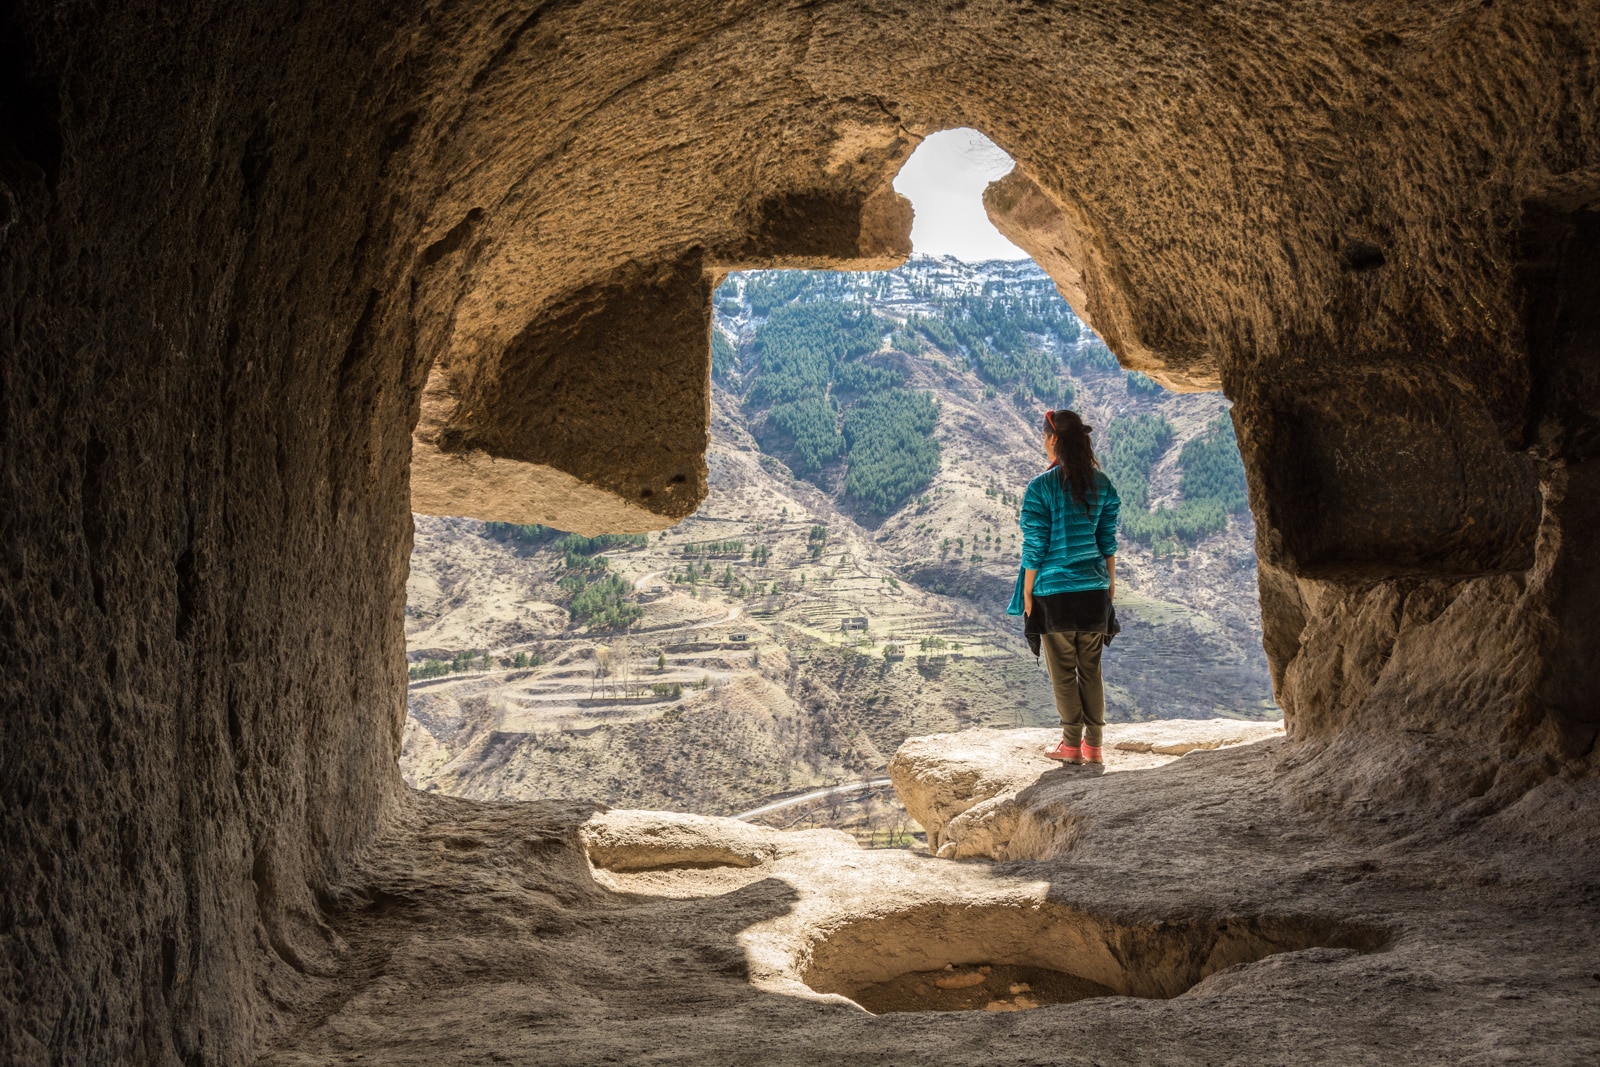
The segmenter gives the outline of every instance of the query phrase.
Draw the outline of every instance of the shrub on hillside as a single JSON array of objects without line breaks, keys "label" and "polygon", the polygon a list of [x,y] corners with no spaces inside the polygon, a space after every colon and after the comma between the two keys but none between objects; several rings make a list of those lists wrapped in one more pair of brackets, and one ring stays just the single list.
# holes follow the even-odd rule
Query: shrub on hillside
[{"label": "shrub on hillside", "polygon": [[1115,373],[1121,369],[1120,364],[1114,355],[1104,343],[1097,339],[1079,346],[1072,361],[1074,373],[1081,375],[1088,374],[1102,375]]},{"label": "shrub on hillside", "polygon": [[1178,462],[1181,472],[1181,487],[1185,501],[1213,500],[1229,513],[1243,512],[1248,506],[1245,474],[1231,418],[1224,413],[1211,423],[1206,434],[1187,443],[1180,453]]},{"label": "shrub on hillside", "polygon": [[711,347],[711,371],[713,378],[722,381],[734,370],[735,354],[732,345],[720,329],[713,329]]},{"label": "shrub on hillside", "polygon": [[1129,371],[1126,376],[1126,386],[1128,394],[1132,397],[1143,399],[1159,398],[1165,391],[1160,385],[1146,375],[1136,371]]},{"label": "shrub on hillside", "polygon": [[498,541],[532,545],[541,544],[560,536],[562,532],[539,524],[523,525],[499,522],[486,522],[484,528],[485,536]]},{"label": "shrub on hillside", "polygon": [[585,584],[575,592],[568,608],[573,626],[586,626],[593,630],[622,630],[636,622],[642,615],[642,608],[626,599],[631,587],[619,574],[607,574],[598,580]]},{"label": "shrub on hillside", "polygon": [[1105,445],[1100,457],[1106,472],[1116,486],[1123,504],[1124,522],[1129,510],[1143,510],[1147,507],[1149,494],[1148,481],[1150,469],[1171,444],[1173,429],[1165,418],[1155,413],[1111,422],[1106,431]]},{"label": "shrub on hillside", "polygon": [[838,411],[830,398],[819,396],[774,405],[767,413],[767,425],[784,436],[793,454],[792,466],[797,476],[806,477],[814,475],[843,452],[844,442],[838,430]]},{"label": "shrub on hillside", "polygon": [[[1243,468],[1230,418],[1225,414],[1212,422],[1205,434],[1188,442],[1178,456],[1183,500],[1176,508],[1164,507],[1146,512],[1148,483],[1135,472],[1141,468],[1147,476],[1150,463],[1164,451],[1170,438],[1170,427],[1156,416],[1114,424],[1110,434],[1116,466],[1127,478],[1117,482],[1124,501],[1120,528],[1129,539],[1161,548],[1164,555],[1175,554],[1179,546],[1194,544],[1207,535],[1226,530],[1229,514],[1245,511],[1248,506]],[[1108,474],[1114,465],[1107,463]]]}]

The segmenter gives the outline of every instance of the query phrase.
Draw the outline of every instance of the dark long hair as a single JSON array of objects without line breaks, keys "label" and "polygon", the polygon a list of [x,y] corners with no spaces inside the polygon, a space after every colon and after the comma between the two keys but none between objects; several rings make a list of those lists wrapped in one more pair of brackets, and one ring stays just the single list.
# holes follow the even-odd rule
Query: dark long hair
[{"label": "dark long hair", "polygon": [[1044,431],[1055,438],[1056,469],[1063,489],[1078,506],[1087,513],[1095,486],[1095,472],[1100,466],[1090,442],[1091,427],[1085,425],[1077,413],[1069,409],[1046,411],[1044,419]]}]

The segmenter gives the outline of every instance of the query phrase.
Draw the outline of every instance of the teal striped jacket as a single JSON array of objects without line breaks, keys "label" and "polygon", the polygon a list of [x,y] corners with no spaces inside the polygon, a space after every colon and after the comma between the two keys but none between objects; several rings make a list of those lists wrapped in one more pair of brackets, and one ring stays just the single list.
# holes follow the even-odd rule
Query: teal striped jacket
[{"label": "teal striped jacket", "polygon": [[1076,504],[1061,484],[1058,472],[1053,468],[1033,478],[1024,494],[1019,522],[1023,536],[1022,560],[1008,614],[1022,615],[1024,570],[1037,570],[1033,592],[1035,596],[1108,588],[1110,583],[1105,558],[1116,554],[1120,499],[1114,485],[1103,472],[1095,471],[1095,486],[1087,511]]}]

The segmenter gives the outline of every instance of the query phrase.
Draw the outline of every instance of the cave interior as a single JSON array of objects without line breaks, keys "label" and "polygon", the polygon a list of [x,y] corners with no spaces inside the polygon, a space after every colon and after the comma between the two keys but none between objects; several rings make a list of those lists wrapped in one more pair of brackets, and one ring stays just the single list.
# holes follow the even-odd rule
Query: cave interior
[{"label": "cave interior", "polygon": [[[830,1062],[897,1049],[906,1062],[1010,1062],[1074,1032],[1068,1059],[1149,1053],[1164,1062],[1467,1062],[1512,1047],[1528,1062],[1582,1062],[1598,1052],[1600,978],[1580,962],[1598,911],[1600,555],[1600,8],[1580,0],[1407,4],[840,0],[804,5],[568,0],[112,3],[98,9],[20,0],[0,18],[0,509],[5,549],[0,768],[0,1057],[10,1063],[219,1063],[486,1062],[496,1040],[519,1062],[738,1062],[772,1025],[797,1035],[770,1062]],[[1123,363],[1174,389],[1222,389],[1231,400],[1257,525],[1264,640],[1289,735],[1261,753],[1211,756],[1162,785],[1184,839],[1138,823],[1132,787],[1072,792],[1059,823],[1087,820],[1022,867],[871,867],[899,888],[847,888],[819,871],[845,861],[818,843],[765,844],[754,873],[672,871],[609,886],[583,851],[593,804],[486,805],[410,793],[395,769],[405,711],[403,606],[412,510],[597,532],[664,529],[706,495],[711,290],[731,269],[888,269],[909,255],[910,208],[889,183],[922,137],[960,125],[985,131],[1018,165],[984,194],[990,218],[1037,261]],[[1000,878],[1031,878],[1074,916],[1120,891],[1135,852],[1148,881],[1097,944],[1134,945],[1144,921],[1224,923],[1287,901],[1384,934],[1357,950],[1325,938],[1222,975],[1153,1008],[1114,997],[974,1022],[875,1018],[771,976],[805,968],[749,931],[869,912],[874,891],[911,910],[959,891],[998,901]],[[1205,865],[1206,835],[1249,825],[1249,806],[1273,805],[1283,828]],[[1184,821],[1202,796],[1227,787],[1231,816]],[[1140,1045],[1151,1012],[1190,1041]],[[519,995],[464,1001],[482,973]],[[1267,1006],[1228,1014],[1215,1006],[1248,993]],[[561,960],[590,982],[559,995]],[[387,996],[409,1004],[405,1026],[377,1007]],[[1288,1038],[1276,1020],[1315,998]],[[652,1038],[616,1034],[651,1018]]]}]

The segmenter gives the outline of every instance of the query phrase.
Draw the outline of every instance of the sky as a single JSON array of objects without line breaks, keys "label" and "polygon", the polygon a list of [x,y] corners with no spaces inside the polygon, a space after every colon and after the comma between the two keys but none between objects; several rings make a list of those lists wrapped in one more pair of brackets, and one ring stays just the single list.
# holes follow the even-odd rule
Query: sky
[{"label": "sky", "polygon": [[914,252],[935,255],[946,255],[970,262],[998,259],[1026,259],[1028,254],[1005,238],[989,221],[980,198],[986,185],[1009,172],[1014,164],[1009,155],[982,134],[967,127],[938,132],[926,138],[903,166],[894,181],[894,188],[912,202],[916,213],[911,235]]}]

